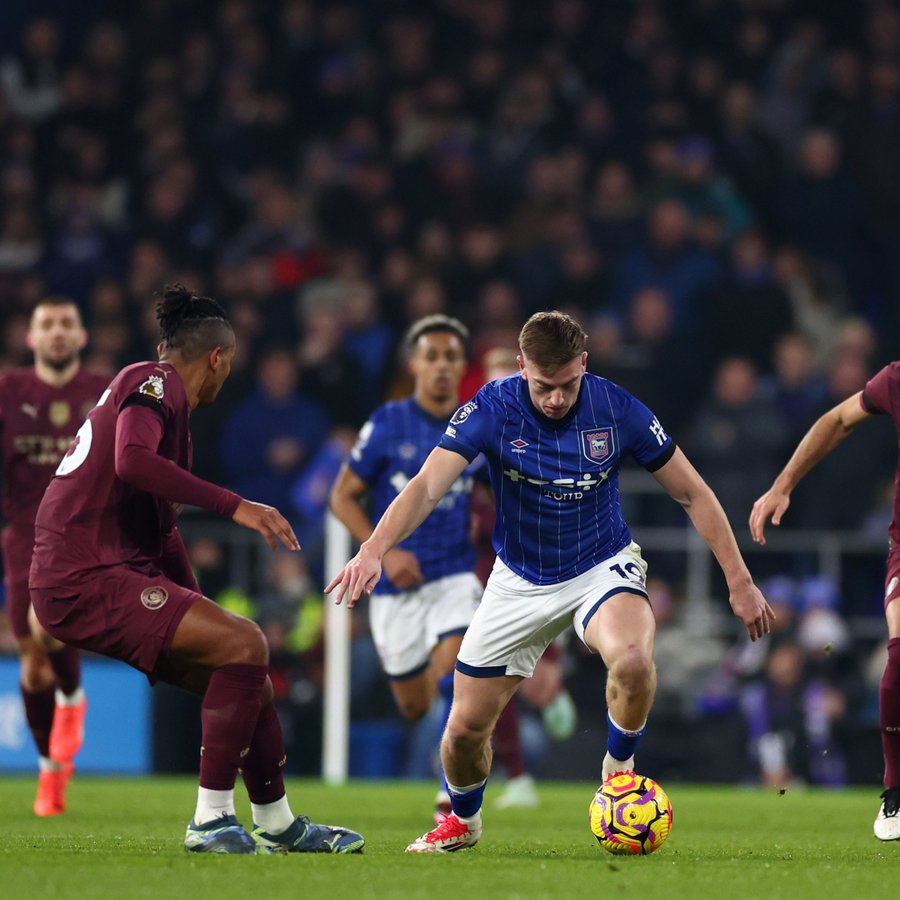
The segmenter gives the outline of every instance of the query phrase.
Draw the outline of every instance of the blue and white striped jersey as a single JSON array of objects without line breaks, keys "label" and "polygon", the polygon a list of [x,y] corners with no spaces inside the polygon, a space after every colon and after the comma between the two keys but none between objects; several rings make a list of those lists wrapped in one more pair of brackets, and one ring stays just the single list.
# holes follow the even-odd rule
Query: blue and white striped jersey
[{"label": "blue and white striped jersey", "polygon": [[629,455],[651,472],[663,466],[675,452],[675,445],[650,410],[620,386],[590,373],[584,375],[577,402],[563,419],[553,421],[538,411],[530,400],[526,381],[518,374],[487,384],[455,413],[440,440],[440,446],[473,460],[482,452],[487,461],[498,510],[492,545],[501,560],[513,571],[533,584],[552,584],[571,579],[615,555],[632,540],[624,519],[619,496],[618,473],[622,460]]},{"label": "blue and white striped jersey", "polygon": [[[376,410],[362,429],[348,461],[348,467],[370,487],[372,500],[371,519],[376,522],[410,479],[417,474],[427,457],[437,444],[447,425],[447,420],[433,417],[411,398],[388,403]],[[426,583],[446,576],[475,570],[475,551],[469,536],[470,498],[476,470],[483,467],[483,461],[476,461],[457,479],[426,520],[399,545],[417,556]],[[384,574],[373,593],[398,593],[397,589]]]}]

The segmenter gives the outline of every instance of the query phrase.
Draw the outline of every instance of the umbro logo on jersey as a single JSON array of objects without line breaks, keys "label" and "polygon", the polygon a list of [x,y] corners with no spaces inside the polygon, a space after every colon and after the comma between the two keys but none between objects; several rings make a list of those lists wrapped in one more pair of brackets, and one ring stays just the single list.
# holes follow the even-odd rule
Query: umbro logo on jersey
[{"label": "umbro logo on jersey", "polygon": [[523,453],[528,446],[529,446],[528,442],[521,439],[517,439],[510,442],[514,453]]},{"label": "umbro logo on jersey", "polygon": [[36,419],[38,414],[38,410],[36,406],[29,403],[23,403],[21,406],[21,411],[33,419]]}]

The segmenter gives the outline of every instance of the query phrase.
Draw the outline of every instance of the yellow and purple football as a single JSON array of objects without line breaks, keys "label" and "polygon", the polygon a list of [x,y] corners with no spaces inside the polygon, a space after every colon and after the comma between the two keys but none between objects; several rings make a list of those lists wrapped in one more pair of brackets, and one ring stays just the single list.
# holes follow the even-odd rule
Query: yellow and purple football
[{"label": "yellow and purple football", "polygon": [[651,779],[631,772],[612,774],[596,791],[589,806],[590,829],[602,847],[614,854],[649,854],[658,849],[667,838],[671,830],[673,813],[669,798],[661,786]]}]

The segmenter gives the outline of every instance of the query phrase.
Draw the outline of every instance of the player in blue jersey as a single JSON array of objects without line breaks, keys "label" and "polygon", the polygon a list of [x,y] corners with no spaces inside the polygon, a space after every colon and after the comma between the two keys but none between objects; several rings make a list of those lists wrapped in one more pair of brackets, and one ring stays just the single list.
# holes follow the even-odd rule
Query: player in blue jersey
[{"label": "player in blue jersey", "polygon": [[481,805],[491,762],[490,736],[497,717],[549,643],[570,621],[589,650],[600,654],[606,664],[609,735],[602,776],[634,767],[634,752],[646,724],[657,680],[652,655],[655,623],[646,592],[646,566],[624,520],[619,499],[618,468],[628,454],[647,469],[685,510],[721,565],[729,590],[731,607],[754,641],[768,633],[774,613],[754,584],[719,501],[649,409],[618,385],[586,372],[586,333],[571,317],[556,311],[534,314],[520,332],[520,374],[487,384],[454,414],[438,446],[386,512],[359,552],[327,586],[351,606],[378,583],[385,554],[417,528],[479,452],[487,458],[498,511],[493,543],[498,557],[479,607],[461,645],[456,665],[454,701],[441,749],[454,814],[407,847],[408,852],[451,851],[473,846],[482,835]]},{"label": "player in blue jersey", "polygon": [[[481,597],[481,585],[475,574],[475,551],[469,533],[471,491],[474,475],[467,462],[421,527],[382,557],[383,575],[374,587],[369,608],[372,635],[399,710],[408,720],[420,720],[429,710],[438,691],[444,699],[443,731],[452,701],[454,679],[453,668],[462,639]],[[444,315],[431,315],[412,324],[403,343],[414,380],[413,396],[381,406],[363,427],[347,462],[343,465],[331,493],[330,507],[356,540],[366,542],[384,511],[417,473],[442,436],[459,401],[458,388],[466,366],[467,328],[459,321]],[[435,819],[440,822],[450,811],[450,799],[443,784],[437,796]],[[369,498],[369,510],[362,503]]]}]

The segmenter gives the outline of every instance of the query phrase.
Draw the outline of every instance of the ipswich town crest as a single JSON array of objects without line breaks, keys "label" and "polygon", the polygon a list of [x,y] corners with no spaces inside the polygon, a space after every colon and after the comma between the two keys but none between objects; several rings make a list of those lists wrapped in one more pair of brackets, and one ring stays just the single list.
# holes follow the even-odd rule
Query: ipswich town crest
[{"label": "ipswich town crest", "polygon": [[614,452],[614,432],[612,427],[602,427],[581,431],[582,447],[582,452],[589,461],[598,464],[602,464],[611,458]]}]

